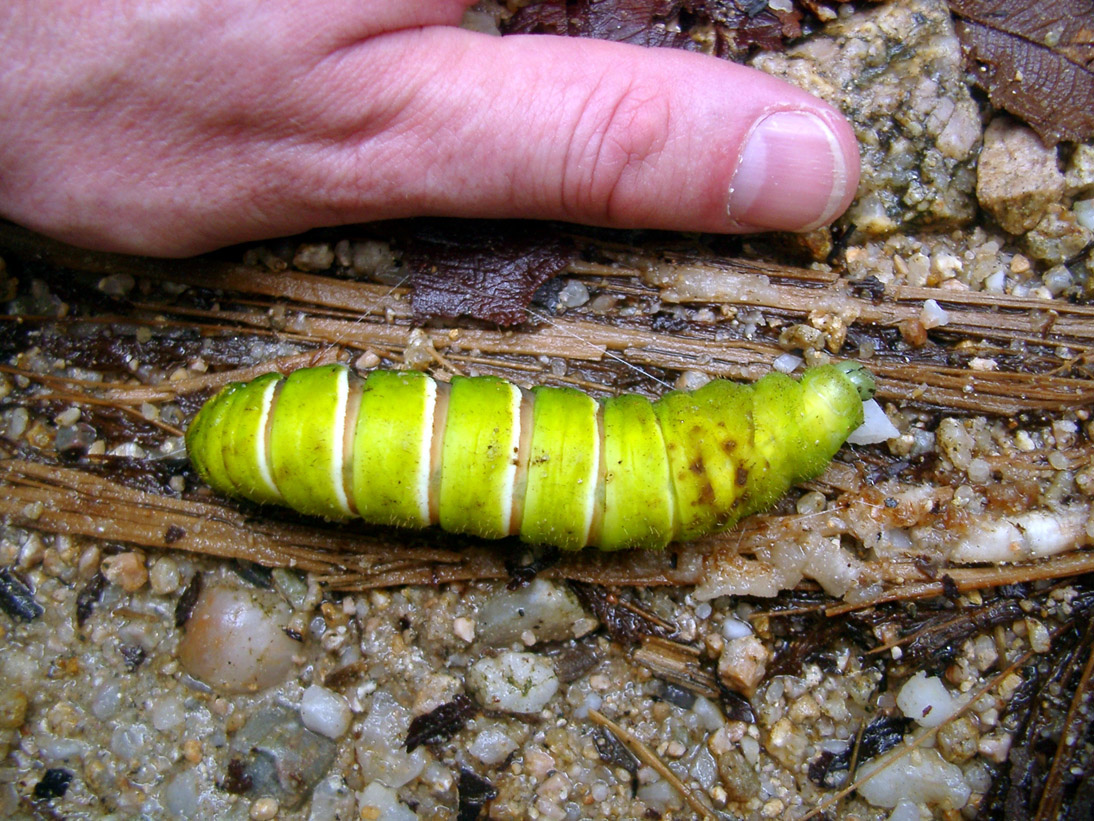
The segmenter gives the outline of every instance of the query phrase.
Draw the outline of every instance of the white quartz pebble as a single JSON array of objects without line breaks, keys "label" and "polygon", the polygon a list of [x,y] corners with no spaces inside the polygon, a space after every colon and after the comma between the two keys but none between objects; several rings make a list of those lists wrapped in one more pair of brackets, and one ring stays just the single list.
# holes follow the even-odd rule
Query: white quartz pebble
[{"label": "white quartz pebble", "polygon": [[[857,775],[859,779],[858,794],[869,803],[878,807],[895,808],[904,802],[927,805],[943,810],[960,810],[968,801],[971,792],[960,767],[948,762],[934,749],[919,749],[911,751],[899,745],[889,752],[868,762],[859,768]],[[878,773],[867,779],[874,772]]]},{"label": "white quartz pebble", "polygon": [[547,659],[537,654],[524,652],[505,652],[496,656],[481,659],[470,668],[468,675],[468,684],[477,697],[480,704],[487,709],[516,713],[534,713],[542,709],[558,690],[559,682],[552,666]]},{"label": "white quartz pebble", "polygon": [[406,805],[399,801],[396,791],[378,782],[372,782],[367,788],[358,795],[358,803],[359,817],[366,818],[382,819],[386,821],[417,821],[419,816]]},{"label": "white quartz pebble", "polygon": [[499,729],[493,728],[487,728],[478,733],[467,749],[469,754],[485,764],[496,765],[504,761],[511,753],[517,749],[517,744],[505,733]]},{"label": "white quartz pebble", "polygon": [[939,677],[928,677],[922,670],[905,683],[896,697],[897,704],[903,713],[923,727],[937,727],[947,721],[960,706],[959,702],[954,698]]},{"label": "white quartz pebble", "polygon": [[340,738],[349,728],[352,714],[346,699],[339,694],[318,685],[311,685],[304,691],[300,705],[300,715],[302,723],[310,730],[332,739]]}]

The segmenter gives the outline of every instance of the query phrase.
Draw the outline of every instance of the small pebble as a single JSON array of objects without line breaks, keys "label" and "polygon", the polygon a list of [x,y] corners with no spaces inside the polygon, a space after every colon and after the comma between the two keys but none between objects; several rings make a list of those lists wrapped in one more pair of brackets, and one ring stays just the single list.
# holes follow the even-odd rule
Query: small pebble
[{"label": "small pebble", "polygon": [[279,803],[275,798],[265,797],[256,800],[251,806],[249,816],[254,821],[269,821],[277,816],[279,809]]},{"label": "small pebble", "polygon": [[169,557],[159,557],[153,562],[148,575],[153,592],[160,595],[170,594],[178,590],[180,583],[180,573],[177,562]]},{"label": "small pebble", "polygon": [[727,640],[732,640],[751,636],[753,632],[751,627],[748,623],[733,617],[728,617],[723,623],[722,634]]},{"label": "small pebble", "polygon": [[118,554],[104,558],[101,566],[104,577],[112,583],[120,585],[127,592],[132,593],[141,589],[149,579],[149,575],[143,554],[134,551]]},{"label": "small pebble", "polygon": [[947,721],[960,706],[943,683],[938,677],[929,677],[921,670],[903,686],[897,696],[897,705],[905,715],[923,727],[937,727]]},{"label": "small pebble", "polygon": [[0,689],[0,729],[9,730],[16,730],[23,726],[26,718],[28,699],[22,691],[14,689],[9,685]]},{"label": "small pebble", "polygon": [[318,685],[311,685],[305,690],[301,700],[300,709],[301,720],[308,729],[332,739],[340,738],[349,729],[352,713],[345,698],[337,693]]},{"label": "small pebble", "polygon": [[931,298],[925,301],[919,317],[920,322],[924,328],[928,330],[949,324],[950,316],[945,310],[940,307],[936,301]]},{"label": "small pebble", "polygon": [[135,285],[135,281],[133,277],[127,274],[112,274],[101,279],[98,283],[98,289],[103,293],[109,296],[118,297],[124,296],[129,293]]},{"label": "small pebble", "polygon": [[486,728],[478,734],[467,748],[469,754],[483,763],[491,766],[499,764],[517,749],[517,745],[503,730],[492,728]]},{"label": "small pebble", "polygon": [[578,636],[577,624],[585,625],[586,613],[572,590],[553,581],[538,578],[515,592],[500,585],[478,611],[474,627],[479,641],[493,647],[506,647],[518,640],[528,647],[538,642],[567,640]]},{"label": "small pebble", "polygon": [[718,665],[718,674],[722,682],[732,690],[748,695],[752,693],[763,678],[767,664],[772,654],[761,641],[754,636],[750,635],[745,637],[731,639],[725,643]]},{"label": "small pebble", "polygon": [[470,644],[475,639],[475,620],[465,617],[458,617],[453,620],[453,632],[458,638]]},{"label": "small pebble", "polygon": [[54,423],[60,426],[69,426],[74,425],[80,420],[82,412],[80,408],[73,406],[57,414],[54,418]]},{"label": "small pebble", "polygon": [[468,675],[468,685],[478,698],[479,703],[489,709],[515,713],[535,713],[544,707],[554,695],[560,685],[551,663],[539,654],[520,652],[505,652],[496,656],[481,659],[470,668]]},{"label": "small pebble", "polygon": [[1027,633],[1031,649],[1037,653],[1047,653],[1051,648],[1051,639],[1049,631],[1046,627],[1039,619],[1027,618],[1026,621],[1027,629]]},{"label": "small pebble", "polygon": [[418,815],[401,802],[395,790],[388,787],[378,781],[373,781],[365,790],[359,794],[359,817],[364,821],[417,821]]},{"label": "small pebble", "polygon": [[376,368],[381,362],[380,357],[375,353],[371,351],[366,351],[357,358],[354,363],[354,367],[359,371],[368,371]]},{"label": "small pebble", "polygon": [[202,744],[200,740],[196,739],[186,739],[182,745],[182,750],[184,758],[190,763],[195,764],[201,761],[203,756]]},{"label": "small pebble", "polygon": [[229,693],[246,693],[260,691],[283,681],[291,668],[298,645],[281,629],[289,617],[278,596],[258,590],[244,590],[217,586],[203,590],[193,610],[178,648],[179,661],[189,674],[218,690]]},{"label": "small pebble", "polygon": [[558,303],[560,307],[567,308],[573,308],[582,306],[589,301],[590,295],[586,286],[581,282],[574,280],[570,280],[562,289],[559,293],[558,298]]},{"label": "small pebble", "polygon": [[324,271],[332,266],[335,260],[334,252],[329,243],[312,243],[300,245],[293,259],[293,265],[300,270],[312,272]]}]

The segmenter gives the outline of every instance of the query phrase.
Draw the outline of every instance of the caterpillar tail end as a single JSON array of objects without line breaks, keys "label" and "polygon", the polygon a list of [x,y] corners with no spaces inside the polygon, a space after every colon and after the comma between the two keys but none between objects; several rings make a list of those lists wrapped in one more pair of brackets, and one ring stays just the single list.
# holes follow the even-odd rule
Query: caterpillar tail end
[{"label": "caterpillar tail end", "polygon": [[874,376],[864,365],[851,361],[844,361],[836,365],[837,370],[844,374],[855,387],[861,400],[865,402],[873,398],[876,392],[876,384]]}]

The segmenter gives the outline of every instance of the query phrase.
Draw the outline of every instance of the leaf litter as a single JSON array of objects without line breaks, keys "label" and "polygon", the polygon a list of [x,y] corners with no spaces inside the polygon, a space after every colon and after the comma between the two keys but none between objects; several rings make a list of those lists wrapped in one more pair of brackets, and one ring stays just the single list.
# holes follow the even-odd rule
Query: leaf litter
[{"label": "leaf litter", "polygon": [[966,50],[977,84],[986,91],[992,104],[1026,121],[1048,146],[1063,141],[1082,141],[1094,137],[1094,7],[1086,0],[950,0],[949,5],[956,18],[955,29]]}]

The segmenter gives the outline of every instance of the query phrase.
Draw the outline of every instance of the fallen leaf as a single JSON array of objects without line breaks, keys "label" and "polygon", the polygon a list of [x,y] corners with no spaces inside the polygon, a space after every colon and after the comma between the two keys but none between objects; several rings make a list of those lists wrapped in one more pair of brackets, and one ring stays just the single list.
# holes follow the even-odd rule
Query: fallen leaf
[{"label": "fallen leaf", "polygon": [[632,793],[637,787],[637,775],[640,768],[640,763],[634,755],[614,733],[603,727],[598,726],[593,732],[593,741],[599,757],[602,762],[612,767],[617,767],[623,769],[631,776],[632,786]]},{"label": "fallen leaf", "polygon": [[584,607],[592,611],[596,617],[605,627],[613,639],[627,643],[640,641],[646,636],[668,637],[675,632],[675,627],[643,609],[639,604],[628,598],[624,598],[604,586],[589,583],[571,582],[571,587]]},{"label": "fallen leaf", "polygon": [[993,105],[1011,113],[1027,122],[1048,146],[1064,140],[1081,141],[1094,136],[1094,5],[1090,0],[951,0],[950,9],[956,17],[955,28],[973,68],[977,84],[987,92]]},{"label": "fallen leaf", "polygon": [[505,326],[518,324],[527,318],[527,307],[540,284],[563,271],[574,254],[571,244],[546,225],[538,223],[481,223],[451,220],[439,222],[420,232],[403,256],[413,288],[412,305],[418,319],[469,316]]},{"label": "fallen leaf", "polygon": [[767,3],[754,0],[575,0],[547,0],[521,8],[502,28],[503,33],[541,33],[602,39],[653,47],[668,47],[707,52],[729,59],[743,59],[753,47],[768,50],[782,48],[786,42],[801,35],[801,14],[798,10],[774,11]]},{"label": "fallen leaf", "polygon": [[[863,732],[857,753],[857,760],[866,761],[881,755],[901,743],[913,722],[909,718],[882,713],[870,722]],[[855,748],[849,745],[841,752],[837,753],[829,751],[823,752],[809,764],[808,775],[809,780],[821,787],[833,788],[842,785],[842,780],[830,777],[835,773],[849,770]]]}]

